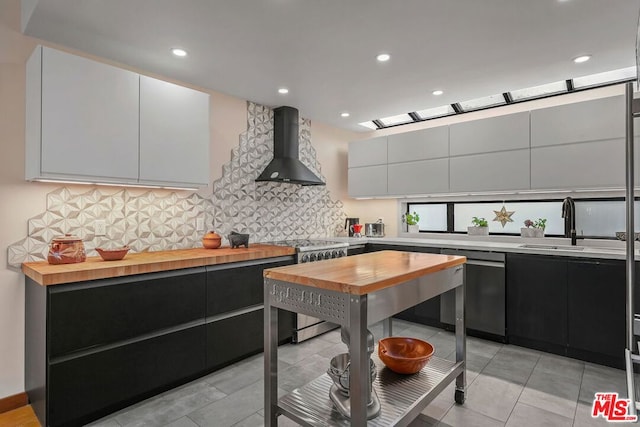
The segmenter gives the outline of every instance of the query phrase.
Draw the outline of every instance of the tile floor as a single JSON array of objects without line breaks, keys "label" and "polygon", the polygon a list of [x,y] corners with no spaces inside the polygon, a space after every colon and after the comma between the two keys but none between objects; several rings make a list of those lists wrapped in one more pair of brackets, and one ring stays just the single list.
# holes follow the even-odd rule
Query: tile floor
[{"label": "tile floor", "polygon": [[[452,384],[430,404],[410,426],[478,426],[564,426],[585,427],[609,424],[602,418],[594,419],[589,415],[595,391],[616,391],[626,397],[625,371],[601,366],[510,345],[504,345],[474,338],[467,338],[467,391],[465,405],[454,404]],[[234,426],[255,427],[264,425],[263,414],[263,359],[261,353],[199,379],[112,414],[90,425],[105,427],[152,426],[185,427],[211,426],[215,427]],[[333,355],[346,351],[337,329],[301,344],[281,346],[279,350],[279,395],[285,394],[315,378],[326,369]],[[437,356],[453,360],[455,343],[453,334],[442,330],[402,321],[394,320],[394,335],[424,337],[434,344]],[[284,417],[279,417],[279,425],[288,427],[298,425]],[[371,329],[378,339],[381,335],[381,327],[377,325]]]}]

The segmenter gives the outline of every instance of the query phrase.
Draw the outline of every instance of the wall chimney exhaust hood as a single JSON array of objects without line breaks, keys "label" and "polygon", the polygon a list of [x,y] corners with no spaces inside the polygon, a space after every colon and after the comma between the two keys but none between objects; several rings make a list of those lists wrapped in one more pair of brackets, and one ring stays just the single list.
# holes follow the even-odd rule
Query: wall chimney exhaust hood
[{"label": "wall chimney exhaust hood", "polygon": [[258,177],[255,182],[280,182],[297,184],[302,185],[324,185],[326,184],[299,160],[299,131],[298,110],[292,107],[283,106],[274,109],[274,128],[273,132],[274,138],[274,156],[272,160]]}]

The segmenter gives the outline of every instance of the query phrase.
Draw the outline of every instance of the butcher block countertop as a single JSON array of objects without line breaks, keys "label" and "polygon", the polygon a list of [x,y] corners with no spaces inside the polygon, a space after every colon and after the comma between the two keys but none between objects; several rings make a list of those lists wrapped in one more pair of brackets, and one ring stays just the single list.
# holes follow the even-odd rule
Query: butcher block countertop
[{"label": "butcher block countertop", "polygon": [[466,263],[466,257],[447,255],[394,251],[387,250],[318,262],[298,264],[282,267],[268,269],[264,270],[264,277],[268,278],[322,289],[341,292],[356,295],[363,295],[402,283],[432,273]]},{"label": "butcher block countertop", "polygon": [[85,262],[72,264],[49,265],[46,261],[22,263],[22,272],[39,284],[44,286],[148,273],[212,265],[291,255],[295,254],[295,248],[262,244],[250,244],[248,248],[235,248],[223,247],[216,249],[207,249],[201,248],[135,253],[128,253],[123,260],[115,261],[104,261],[99,257],[89,257]]}]

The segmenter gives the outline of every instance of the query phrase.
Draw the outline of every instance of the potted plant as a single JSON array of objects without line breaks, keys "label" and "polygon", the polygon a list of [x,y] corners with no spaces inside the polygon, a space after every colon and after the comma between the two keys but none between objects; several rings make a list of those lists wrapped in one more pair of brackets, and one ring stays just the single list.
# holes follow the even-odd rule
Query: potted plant
[{"label": "potted plant", "polygon": [[544,232],[546,225],[546,219],[539,217],[537,221],[533,221],[529,219],[525,220],[524,223],[525,227],[521,228],[521,237],[544,237]]},{"label": "potted plant", "polygon": [[419,232],[419,228],[418,223],[420,219],[420,216],[415,211],[412,213],[408,212],[403,215],[403,221],[407,223],[407,231],[410,233],[417,233]]},{"label": "potted plant", "polygon": [[468,235],[481,235],[486,236],[489,234],[488,223],[485,218],[479,218],[474,216],[471,221],[473,225],[468,227]]}]

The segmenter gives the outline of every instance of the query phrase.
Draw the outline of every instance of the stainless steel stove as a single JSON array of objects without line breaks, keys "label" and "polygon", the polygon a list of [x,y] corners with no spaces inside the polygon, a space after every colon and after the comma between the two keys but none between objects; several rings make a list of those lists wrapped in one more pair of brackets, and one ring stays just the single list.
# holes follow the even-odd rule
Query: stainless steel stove
[{"label": "stainless steel stove", "polygon": [[344,242],[340,242],[323,240],[296,239],[294,240],[286,240],[273,242],[274,245],[294,247],[296,250],[296,263],[302,263],[319,261],[347,256],[348,243]]},{"label": "stainless steel stove", "polygon": [[[297,239],[293,240],[285,240],[270,243],[275,245],[292,247],[296,249],[296,263],[302,263],[322,261],[346,256],[349,243],[323,240]],[[333,324],[314,317],[301,314],[296,314],[293,337],[293,342],[298,343],[338,327],[339,325]]]}]

